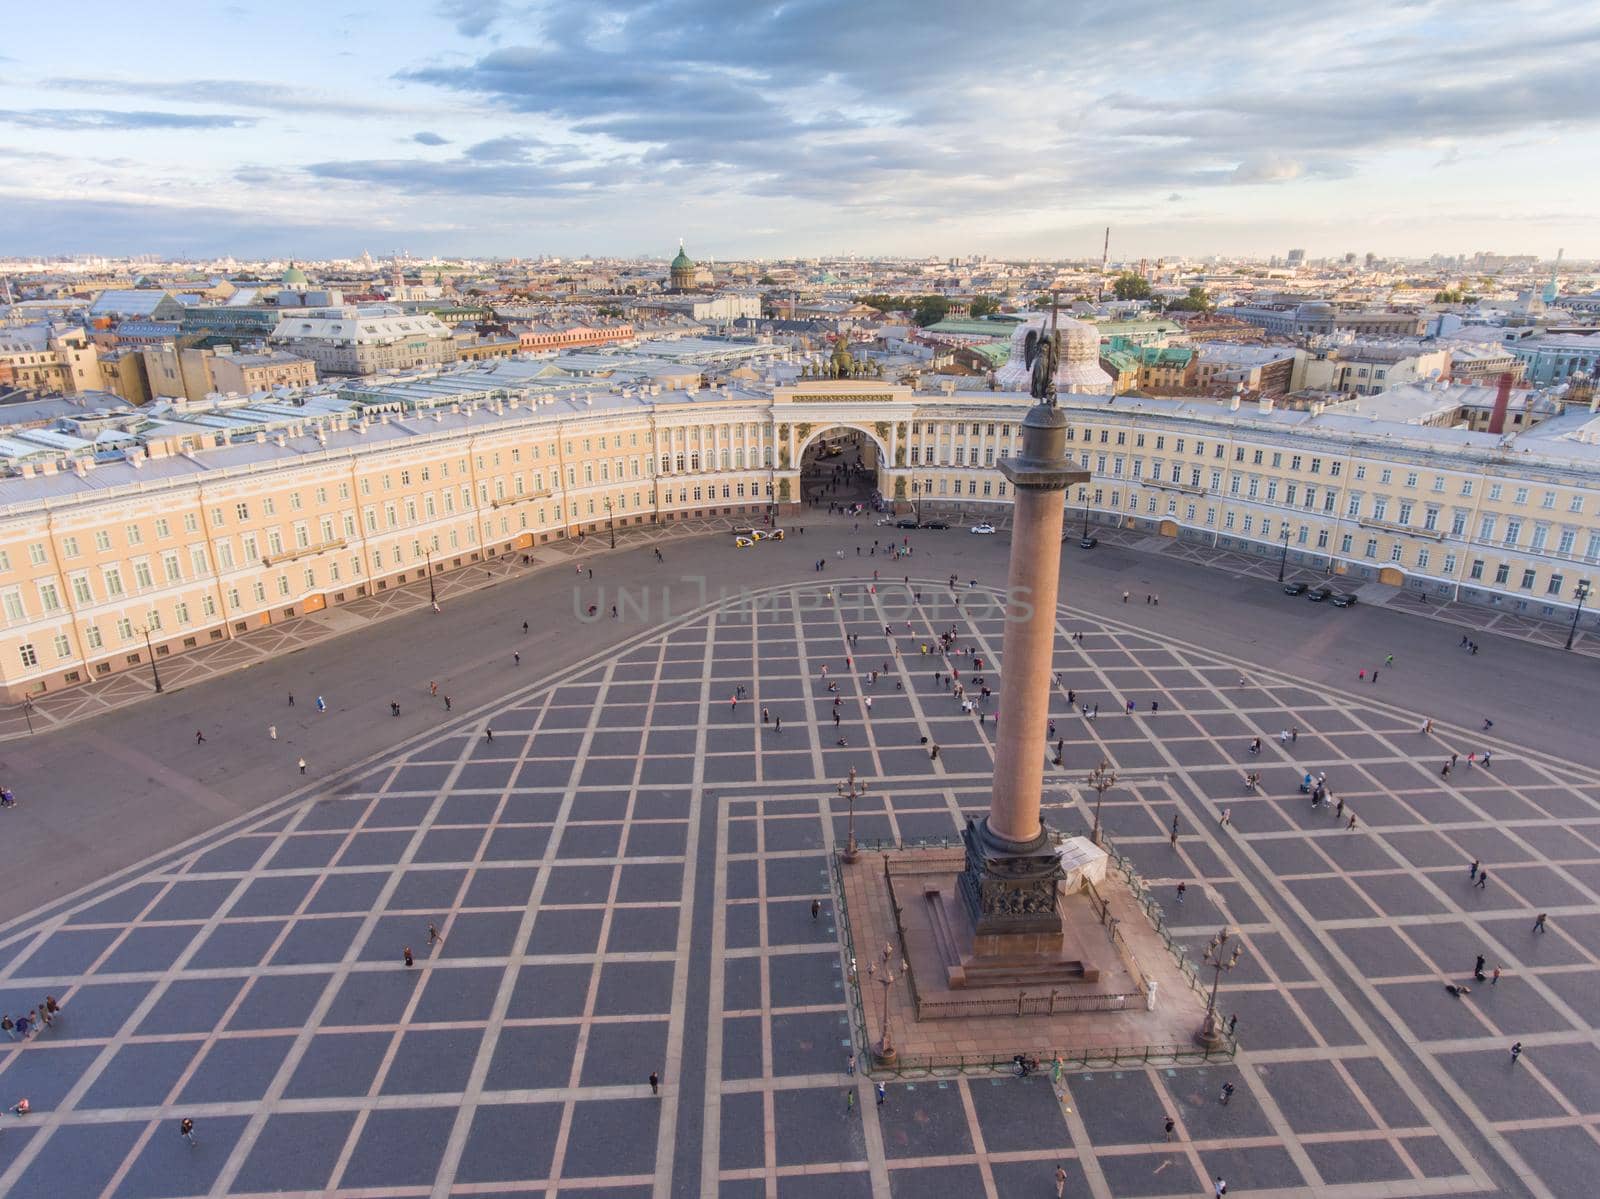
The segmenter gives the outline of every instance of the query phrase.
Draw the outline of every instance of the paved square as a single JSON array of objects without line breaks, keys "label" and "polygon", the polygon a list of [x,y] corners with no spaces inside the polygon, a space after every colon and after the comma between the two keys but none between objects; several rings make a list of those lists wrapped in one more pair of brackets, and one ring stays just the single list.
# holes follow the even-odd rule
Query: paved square
[{"label": "paved square", "polygon": [[[986,1072],[881,1080],[846,1072],[868,1020],[845,986],[830,865],[849,818],[832,785],[853,765],[869,788],[855,815],[858,837],[938,842],[986,804],[994,724],[961,714],[944,673],[996,686],[1002,620],[989,593],[928,583],[909,613],[853,586],[774,588],[759,606],[715,605],[626,643],[611,659],[506,697],[499,708],[399,746],[312,799],[279,805],[9,926],[0,940],[0,1005],[15,1016],[54,994],[65,1006],[54,1028],[0,1044],[0,1092],[33,1105],[0,1135],[0,1192],[15,1196],[446,1195],[1045,1196],[1059,1164],[1074,1196],[1202,1194],[1219,1172],[1235,1194],[1585,1194],[1600,1167],[1600,1092],[1593,1003],[1600,976],[1600,773],[1450,727],[1421,735],[1417,718],[1367,696],[1310,690],[1297,680],[1077,611],[1061,613],[1054,717],[1067,765],[1047,775],[1048,817],[1068,833],[1086,828],[1095,797],[1080,780],[1102,758],[1120,772],[1101,814],[1117,848],[1136,864],[1190,955],[1221,925],[1238,928],[1247,952],[1221,991],[1244,1048],[1235,1061],[1188,1068],[1155,1062],[1022,1080]],[[1296,793],[1301,775],[1324,771],[1343,818]],[[920,650],[952,625],[966,654],[946,659]],[[1439,773],[1444,758],[1487,748],[1495,764]],[[197,1120],[196,1147],[176,1137],[182,1115]],[[1470,978],[1478,954],[1499,983]],[[1264,788],[1245,792],[1243,770],[1260,770]],[[1474,859],[1490,869],[1483,889],[1468,876]]]}]

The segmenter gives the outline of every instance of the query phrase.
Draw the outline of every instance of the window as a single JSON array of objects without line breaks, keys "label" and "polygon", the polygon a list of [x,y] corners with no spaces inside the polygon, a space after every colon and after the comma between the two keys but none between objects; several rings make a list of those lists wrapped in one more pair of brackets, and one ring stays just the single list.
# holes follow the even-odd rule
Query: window
[{"label": "window", "polygon": [[1391,548],[1390,560],[1397,563],[1402,561],[1403,547],[1398,541]]},{"label": "window", "polygon": [[103,638],[101,633],[97,626],[90,625],[85,627],[84,633],[87,646],[91,649],[97,649],[103,647]]},{"label": "window", "polygon": [[275,503],[271,496],[263,498],[263,511],[265,515],[270,516],[275,514]]},{"label": "window", "polygon": [[1492,502],[1498,501],[1502,498],[1503,488],[1501,484],[1497,483],[1490,485],[1487,498]]},{"label": "window", "polygon": [[1525,568],[1522,573],[1521,584],[1521,589],[1530,590],[1534,587],[1535,579],[1535,570],[1531,568]]},{"label": "window", "polygon": [[1363,464],[1358,464],[1355,469],[1355,477],[1358,481],[1366,479],[1366,466]]},{"label": "window", "polygon": [[1507,584],[1509,575],[1509,564],[1502,563],[1497,566],[1494,578],[1495,584]]},{"label": "window", "polygon": [[1547,583],[1546,595],[1559,596],[1561,592],[1564,580],[1562,574],[1552,574]]},{"label": "window", "polygon": [[58,659],[65,659],[71,656],[71,648],[69,639],[63,634],[56,634],[53,640],[54,648]]},{"label": "window", "polygon": [[1410,525],[1413,511],[1413,504],[1409,501],[1403,501],[1399,504],[1398,513],[1398,523],[1405,525]]},{"label": "window", "polygon": [[1415,471],[1407,473],[1405,486],[1408,488],[1417,488],[1419,475]]},{"label": "window", "polygon": [[1456,553],[1446,553],[1444,560],[1443,570],[1446,575],[1453,575],[1457,566],[1457,558]]},{"label": "window", "polygon": [[1372,517],[1375,520],[1382,521],[1387,519],[1387,505],[1388,501],[1386,497],[1377,497],[1374,502]]},{"label": "window", "polygon": [[1492,514],[1486,514],[1481,517],[1480,523],[1479,540],[1488,541],[1493,539],[1497,523],[1497,517]]},{"label": "window", "polygon": [[107,595],[114,598],[122,596],[125,592],[120,571],[116,568],[108,568],[103,571],[103,579]]},{"label": "window", "polygon": [[241,521],[247,521],[249,518],[249,507],[247,502],[237,502],[235,508],[236,514],[236,518]]},{"label": "window", "polygon": [[6,617],[9,621],[19,621],[24,620],[26,615],[19,591],[14,588],[7,590],[0,598],[0,604],[4,609]]},{"label": "window", "polygon": [[1573,529],[1563,529],[1558,538],[1558,552],[1563,555],[1569,555],[1574,551],[1576,533]]},{"label": "window", "polygon": [[131,621],[127,618],[119,618],[116,623],[116,627],[119,637],[124,641],[132,640],[134,636],[134,630]]},{"label": "window", "polygon": [[1461,481],[1460,491],[1460,495],[1464,497],[1471,497],[1474,493],[1475,485],[1475,481],[1470,479],[1465,479]]},{"label": "window", "polygon": [[85,605],[93,602],[92,592],[86,575],[80,573],[71,578],[70,583],[76,603]]},{"label": "window", "polygon": [[194,533],[198,531],[198,517],[193,513],[186,513],[183,518],[184,530],[188,533]]},{"label": "window", "polygon": [[1378,542],[1376,538],[1368,538],[1366,542],[1365,551],[1365,555],[1369,558],[1375,558],[1377,554]]},{"label": "window", "polygon": [[54,582],[47,581],[39,583],[38,587],[42,608],[46,613],[61,610],[61,601],[57,586]]},{"label": "window", "polygon": [[74,558],[79,556],[80,550],[77,538],[73,536],[68,536],[63,539],[62,545],[63,549],[63,556],[67,558]]},{"label": "window", "polygon": [[1469,577],[1474,580],[1482,580],[1485,564],[1484,560],[1475,558],[1469,572]]},{"label": "window", "polygon": [[1570,500],[1568,510],[1571,513],[1581,513],[1583,508],[1583,495],[1573,495]]},{"label": "window", "polygon": [[1519,540],[1523,523],[1517,520],[1508,520],[1504,544],[1508,547],[1514,547]]},{"label": "window", "polygon": [[1547,491],[1543,493],[1541,500],[1541,508],[1549,510],[1555,507],[1556,494],[1552,491]]},{"label": "window", "polygon": [[1526,487],[1519,487],[1515,489],[1514,498],[1514,503],[1520,506],[1527,503],[1529,496],[1529,489]]},{"label": "window", "polygon": [[108,552],[111,548],[111,542],[109,533],[103,530],[98,530],[95,535],[95,542],[97,551],[102,552]]},{"label": "window", "polygon": [[19,651],[21,662],[24,667],[31,667],[36,666],[38,661],[37,654],[34,647],[31,643],[24,643],[19,647]]},{"label": "window", "polygon": [[125,526],[125,537],[129,545],[138,545],[142,543],[142,531],[138,525],[134,524],[129,524]]},{"label": "window", "polygon": [[151,588],[154,584],[152,574],[148,560],[141,559],[134,563],[134,570],[137,587],[141,590]]}]

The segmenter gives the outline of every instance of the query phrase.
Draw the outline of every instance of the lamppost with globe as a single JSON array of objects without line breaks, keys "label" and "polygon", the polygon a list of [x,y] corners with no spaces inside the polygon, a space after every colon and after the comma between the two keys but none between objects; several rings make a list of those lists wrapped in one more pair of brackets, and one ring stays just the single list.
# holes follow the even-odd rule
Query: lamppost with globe
[{"label": "lamppost with globe", "polygon": [[896,1058],[897,1052],[892,1042],[890,1014],[891,993],[894,986],[908,971],[908,964],[902,959],[900,963],[900,975],[896,975],[888,958],[886,956],[883,970],[877,980],[883,988],[883,1010],[880,1041],[874,1049],[874,1056],[879,1062],[892,1063]]},{"label": "lamppost with globe", "polygon": [[1575,594],[1577,605],[1565,644],[1565,650],[1571,650],[1585,600],[1589,597],[1590,587],[1588,580],[1580,580],[1576,585]]},{"label": "lamppost with globe", "polygon": [[841,855],[841,860],[847,864],[855,862],[859,856],[854,827],[854,801],[865,794],[865,788],[858,785],[855,767],[850,767],[847,781],[837,784],[837,794],[848,801],[849,808],[846,850]]},{"label": "lamppost with globe", "polygon": [[616,546],[614,521],[613,510],[613,502],[610,497],[605,497],[603,501],[603,506],[607,513],[610,542],[610,548],[614,550]]},{"label": "lamppost with globe", "polygon": [[1118,777],[1114,769],[1111,769],[1106,761],[1102,760],[1086,778],[1086,785],[1095,790],[1097,795],[1092,835],[1092,839],[1097,846],[1103,846],[1103,835],[1101,819],[1101,807],[1104,793],[1116,785]]},{"label": "lamppost with globe", "polygon": [[1282,551],[1278,576],[1278,582],[1283,582],[1285,575],[1287,555],[1291,536],[1291,531],[1287,521],[1285,521],[1281,537],[1282,541]]},{"label": "lamppost with globe", "polygon": [[1202,960],[1214,970],[1214,977],[1203,1024],[1196,1039],[1208,1049],[1220,1048],[1226,1039],[1222,1032],[1217,1019],[1216,1002],[1221,973],[1234,969],[1242,953],[1242,945],[1235,944],[1231,956],[1225,956],[1227,944],[1238,934],[1223,928],[1207,944]]}]

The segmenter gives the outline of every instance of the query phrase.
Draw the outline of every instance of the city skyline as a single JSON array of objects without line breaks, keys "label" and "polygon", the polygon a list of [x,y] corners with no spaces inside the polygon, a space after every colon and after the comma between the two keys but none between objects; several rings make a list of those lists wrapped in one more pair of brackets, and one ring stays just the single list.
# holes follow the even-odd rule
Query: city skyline
[{"label": "city skyline", "polygon": [[1115,226],[1113,256],[1268,255],[1303,245],[1313,259],[1351,251],[1416,257],[1486,248],[1576,259],[1600,257],[1600,228],[1587,201],[1600,179],[1600,17],[1553,4],[1525,5],[1508,31],[1502,10],[1485,4],[1203,9],[1026,7],[1008,22],[963,6],[798,4],[767,10],[712,2],[629,5],[450,0],[325,13],[308,5],[107,14],[96,22],[39,7],[14,15],[0,103],[0,254],[388,255],[660,254],[684,236],[700,255],[732,258],[855,253],[1097,257],[1104,226]]}]

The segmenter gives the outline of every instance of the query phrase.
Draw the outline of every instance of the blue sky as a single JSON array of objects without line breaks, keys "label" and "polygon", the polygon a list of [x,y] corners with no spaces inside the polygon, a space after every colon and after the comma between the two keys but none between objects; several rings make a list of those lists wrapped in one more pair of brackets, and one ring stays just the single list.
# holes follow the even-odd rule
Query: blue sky
[{"label": "blue sky", "polygon": [[680,236],[704,256],[983,252],[1044,257],[1098,254],[1103,225],[1113,225],[1113,256],[1210,253],[1502,251],[1600,258],[1600,6],[1562,2],[1252,0],[974,3],[946,0],[395,0],[138,6],[92,0],[74,5],[28,5],[8,14],[0,55],[0,254],[70,252],[327,256],[406,249],[415,254],[669,254]]}]

